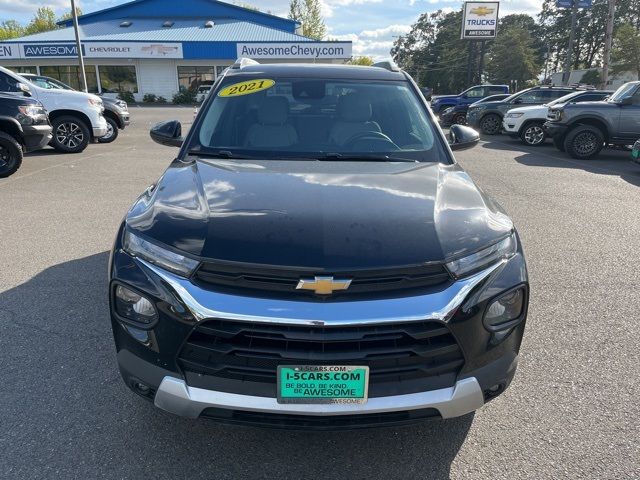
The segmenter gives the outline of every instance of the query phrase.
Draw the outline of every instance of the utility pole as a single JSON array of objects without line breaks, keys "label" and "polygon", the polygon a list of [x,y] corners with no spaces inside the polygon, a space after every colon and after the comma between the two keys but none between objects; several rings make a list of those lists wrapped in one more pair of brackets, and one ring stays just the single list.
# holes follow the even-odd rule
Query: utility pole
[{"label": "utility pole", "polygon": [[75,6],[75,0],[71,0],[71,9],[74,28],[78,58],[79,62],[80,71],[82,79],[82,88],[84,92],[88,92],[88,89],[86,75],[83,56],[79,34],[79,30],[76,7]]},{"label": "utility pole", "polygon": [[547,51],[545,57],[545,68],[544,79],[546,83],[546,81],[548,77],[548,65],[550,57],[551,48],[551,44],[547,44]]},{"label": "utility pole", "polygon": [[484,83],[482,78],[484,69],[485,45],[485,40],[482,40],[481,43],[480,54],[478,70],[478,75],[479,79],[478,83],[480,84]]},{"label": "utility pole", "polygon": [[475,41],[468,41],[468,50],[467,71],[467,75],[466,88],[470,87],[472,82],[472,66],[475,55]]},{"label": "utility pole", "polygon": [[615,0],[608,0],[608,7],[609,5],[605,37],[605,42],[603,58],[602,88],[606,89],[609,78],[610,62],[613,34],[615,11]]},{"label": "utility pole", "polygon": [[575,33],[577,20],[578,4],[578,0],[572,0],[571,28],[567,53],[565,63],[563,75],[563,85],[567,85],[569,81],[571,71],[572,63],[572,57],[573,49],[575,38]]}]

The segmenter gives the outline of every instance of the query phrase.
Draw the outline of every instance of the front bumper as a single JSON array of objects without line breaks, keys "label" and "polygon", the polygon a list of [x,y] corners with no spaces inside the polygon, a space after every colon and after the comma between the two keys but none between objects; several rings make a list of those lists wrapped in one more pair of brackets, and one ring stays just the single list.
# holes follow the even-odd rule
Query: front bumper
[{"label": "front bumper", "polygon": [[[160,305],[161,319],[147,330],[133,329],[111,312],[119,368],[126,384],[137,393],[154,401],[157,407],[178,415],[189,417],[211,417],[213,411],[226,412],[230,418],[243,414],[242,423],[248,423],[247,416],[253,415],[251,422],[271,426],[277,417],[280,426],[295,424],[287,419],[294,417],[308,427],[313,416],[327,425],[341,426],[357,417],[361,424],[399,423],[385,416],[394,412],[409,417],[415,412],[433,411],[438,417],[451,418],[472,412],[506,388],[514,377],[526,316],[526,309],[520,322],[505,332],[489,332],[482,325],[482,316],[489,300],[518,284],[527,285],[526,266],[521,252],[508,261],[497,264],[479,273],[427,294],[383,299],[331,302],[310,302],[237,295],[210,290],[139,259],[129,257],[117,245],[112,254],[111,275],[112,283],[125,283],[153,298]],[[250,382],[244,382],[241,389],[224,379],[209,384],[196,374],[183,371],[178,362],[179,351],[197,326],[213,319],[257,325],[272,325],[310,328],[328,326],[362,327],[417,322],[427,319],[446,325],[464,353],[465,363],[451,382],[428,388],[395,386],[370,397],[365,404],[316,404],[312,405],[280,404],[271,390],[254,388]],[[181,308],[189,314],[183,318],[168,318],[163,314]],[[142,383],[144,391],[136,389]]]},{"label": "front bumper", "polygon": [[522,121],[520,119],[508,118],[504,117],[502,125],[503,131],[507,134],[511,136],[519,136],[519,131],[522,125]]},{"label": "front bumper", "polygon": [[543,128],[546,134],[550,137],[556,139],[556,138],[560,139],[564,137],[568,129],[567,125],[556,124],[558,123],[548,121],[543,124]]},{"label": "front bumper", "polygon": [[24,148],[26,152],[38,150],[45,148],[52,138],[52,129],[51,125],[46,124],[44,125],[22,125],[23,132]]}]

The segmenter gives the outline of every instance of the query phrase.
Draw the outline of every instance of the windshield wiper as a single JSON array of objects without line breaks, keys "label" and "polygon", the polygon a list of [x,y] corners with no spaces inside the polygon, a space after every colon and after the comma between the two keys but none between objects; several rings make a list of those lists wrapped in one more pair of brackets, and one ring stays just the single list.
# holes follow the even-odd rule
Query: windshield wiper
[{"label": "windshield wiper", "polygon": [[348,153],[344,154],[335,152],[331,152],[317,158],[317,160],[324,161],[331,161],[335,160],[342,161],[361,161],[384,162],[398,162],[419,163],[419,161],[415,159],[401,157],[397,157],[387,154],[350,154]]},{"label": "windshield wiper", "polygon": [[209,151],[203,151],[195,149],[192,149],[187,152],[190,155],[212,158],[235,159],[255,159],[256,157],[241,154],[237,154],[229,150]]}]

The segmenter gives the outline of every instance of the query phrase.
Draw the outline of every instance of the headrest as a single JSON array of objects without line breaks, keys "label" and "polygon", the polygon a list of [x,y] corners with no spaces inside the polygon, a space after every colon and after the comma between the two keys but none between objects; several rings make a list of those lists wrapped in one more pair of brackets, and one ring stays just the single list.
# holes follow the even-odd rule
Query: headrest
[{"label": "headrest", "polygon": [[366,122],[370,120],[372,113],[372,108],[368,99],[360,94],[351,93],[340,97],[338,101],[337,110],[340,119],[349,122]]},{"label": "headrest", "polygon": [[258,113],[258,122],[263,125],[282,125],[287,121],[289,112],[289,103],[287,98],[282,96],[266,96],[259,102]]}]

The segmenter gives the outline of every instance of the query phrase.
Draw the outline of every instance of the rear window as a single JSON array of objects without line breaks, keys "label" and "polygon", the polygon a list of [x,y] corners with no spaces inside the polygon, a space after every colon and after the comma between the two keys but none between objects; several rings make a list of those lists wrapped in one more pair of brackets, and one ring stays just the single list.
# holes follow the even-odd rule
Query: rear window
[{"label": "rear window", "polygon": [[262,157],[317,157],[329,153],[388,153],[420,161],[442,161],[446,156],[438,138],[433,124],[424,107],[407,82],[326,80],[303,78],[281,78],[234,76],[224,79],[209,102],[191,148],[202,151],[223,149],[238,153],[258,154]]}]

